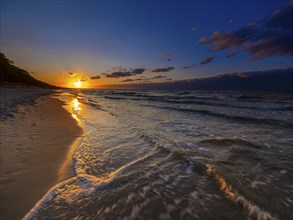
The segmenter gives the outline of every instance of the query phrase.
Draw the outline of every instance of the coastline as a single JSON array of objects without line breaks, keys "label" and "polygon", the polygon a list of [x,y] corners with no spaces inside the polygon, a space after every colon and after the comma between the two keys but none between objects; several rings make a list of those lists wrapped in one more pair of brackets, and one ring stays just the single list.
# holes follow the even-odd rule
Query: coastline
[{"label": "coastline", "polygon": [[[76,145],[81,138],[82,133],[82,129],[77,122],[63,106],[65,103],[49,95],[42,95],[25,99],[26,105],[18,105],[17,113],[13,113],[11,117],[7,117],[1,121],[1,129],[0,138],[1,142],[0,163],[0,172],[1,176],[0,187],[0,215],[1,219],[21,219],[49,189],[61,181],[68,179],[74,175],[69,158],[71,157]],[[33,99],[34,104],[30,105]]]}]

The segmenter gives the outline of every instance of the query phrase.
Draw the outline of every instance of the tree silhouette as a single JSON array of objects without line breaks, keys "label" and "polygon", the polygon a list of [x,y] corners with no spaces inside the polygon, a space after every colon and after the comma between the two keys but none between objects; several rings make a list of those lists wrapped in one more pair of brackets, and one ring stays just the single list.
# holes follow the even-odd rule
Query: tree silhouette
[{"label": "tree silhouette", "polygon": [[10,83],[15,84],[20,84],[45,88],[58,88],[58,87],[45,83],[36,79],[31,76],[30,75],[27,71],[15,66],[13,61],[8,59],[4,54],[0,52],[0,84]]}]

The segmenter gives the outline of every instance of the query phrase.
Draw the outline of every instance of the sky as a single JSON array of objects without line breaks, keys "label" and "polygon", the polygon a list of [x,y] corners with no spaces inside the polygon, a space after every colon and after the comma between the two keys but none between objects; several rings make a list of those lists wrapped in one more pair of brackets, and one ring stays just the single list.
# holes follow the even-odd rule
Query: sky
[{"label": "sky", "polygon": [[83,87],[96,88],[101,88],[105,85],[164,82],[210,77],[220,74],[239,72],[264,71],[274,69],[292,68],[293,47],[292,43],[293,1],[282,0],[198,1],[50,1],[1,1],[1,51],[18,66],[27,70],[33,77],[54,85],[66,87],[74,87],[76,81],[82,81]]}]

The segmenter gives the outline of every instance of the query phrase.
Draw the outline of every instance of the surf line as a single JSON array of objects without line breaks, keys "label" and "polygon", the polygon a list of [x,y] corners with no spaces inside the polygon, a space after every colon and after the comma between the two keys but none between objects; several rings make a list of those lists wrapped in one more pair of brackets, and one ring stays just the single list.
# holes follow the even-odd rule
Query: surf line
[{"label": "surf line", "polygon": [[220,189],[224,194],[226,198],[227,198],[234,203],[237,204],[241,205],[245,212],[251,217],[258,220],[278,220],[269,213],[265,211],[264,211],[259,207],[248,200],[238,193],[232,186],[228,184],[224,178],[211,166],[210,165],[206,165],[207,170],[206,170],[209,175],[215,178],[218,184]]}]

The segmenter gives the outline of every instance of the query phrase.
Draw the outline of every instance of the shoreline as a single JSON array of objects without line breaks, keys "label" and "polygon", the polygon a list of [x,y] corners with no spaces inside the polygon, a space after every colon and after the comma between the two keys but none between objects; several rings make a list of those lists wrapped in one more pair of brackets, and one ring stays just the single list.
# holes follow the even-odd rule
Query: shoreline
[{"label": "shoreline", "polygon": [[8,117],[1,121],[1,133],[0,172],[1,176],[0,187],[0,194],[1,198],[0,207],[0,215],[1,219],[21,219],[47,192],[50,188],[64,180],[68,179],[74,175],[71,156],[82,137],[83,131],[71,114],[63,106],[69,104],[53,97],[54,93],[49,95],[38,97],[34,100],[34,104],[23,105],[19,105],[17,113],[13,113],[13,117]]}]

